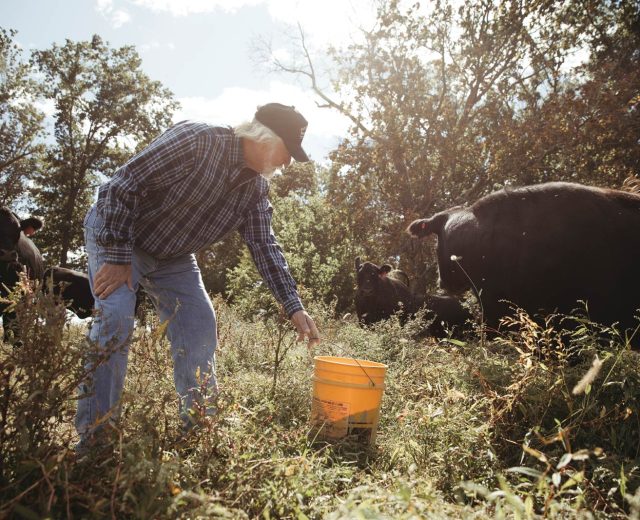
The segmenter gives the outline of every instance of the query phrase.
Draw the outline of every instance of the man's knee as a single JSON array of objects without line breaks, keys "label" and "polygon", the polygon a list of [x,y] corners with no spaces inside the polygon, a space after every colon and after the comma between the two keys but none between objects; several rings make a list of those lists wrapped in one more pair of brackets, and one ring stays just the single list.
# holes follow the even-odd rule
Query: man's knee
[{"label": "man's knee", "polygon": [[109,298],[96,303],[95,317],[91,327],[90,339],[102,343],[114,337],[121,341],[125,341],[133,332],[134,325],[135,293],[130,302],[123,301],[114,298],[111,302]]}]

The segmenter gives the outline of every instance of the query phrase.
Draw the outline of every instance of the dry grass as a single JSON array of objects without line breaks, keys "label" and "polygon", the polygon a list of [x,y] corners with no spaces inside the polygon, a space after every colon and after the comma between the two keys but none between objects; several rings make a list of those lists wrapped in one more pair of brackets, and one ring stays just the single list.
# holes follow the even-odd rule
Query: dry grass
[{"label": "dry grass", "polygon": [[[202,419],[201,428],[189,438],[180,440],[169,350],[161,327],[152,317],[146,328],[138,327],[131,354],[122,418],[116,430],[114,451],[76,460],[73,453],[74,386],[82,377],[83,330],[77,326],[61,326],[62,315],[54,300],[32,296],[21,301],[18,310],[27,333],[21,350],[2,344],[0,357],[3,391],[0,402],[2,464],[0,474],[0,517],[137,518],[495,518],[579,517],[624,518],[639,512],[640,361],[637,354],[615,341],[600,348],[591,327],[573,334],[565,348],[573,354],[565,357],[557,344],[567,340],[519,315],[520,331],[489,342],[437,343],[431,339],[416,340],[413,326],[402,328],[393,320],[370,330],[362,330],[351,320],[334,320],[326,308],[312,309],[326,338],[317,353],[359,357],[389,364],[377,444],[369,449],[348,439],[333,445],[311,443],[309,437],[312,361],[304,346],[295,344],[288,324],[261,316],[248,320],[217,300],[221,339],[218,373],[221,384],[217,417]],[[588,371],[596,354],[602,362],[599,372],[577,396],[570,391]]]}]

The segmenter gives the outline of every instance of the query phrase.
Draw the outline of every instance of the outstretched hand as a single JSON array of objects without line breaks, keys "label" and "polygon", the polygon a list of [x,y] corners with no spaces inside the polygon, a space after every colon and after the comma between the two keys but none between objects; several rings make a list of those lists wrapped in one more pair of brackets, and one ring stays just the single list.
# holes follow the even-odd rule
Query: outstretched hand
[{"label": "outstretched hand", "polygon": [[291,316],[291,320],[295,327],[298,333],[297,341],[304,341],[307,337],[308,339],[307,347],[311,352],[314,347],[320,343],[320,338],[318,330],[313,320],[306,311],[302,310],[296,312]]},{"label": "outstretched hand", "polygon": [[95,296],[101,299],[105,299],[122,285],[126,283],[130,290],[133,291],[132,274],[132,269],[130,264],[122,265],[111,264],[105,263],[100,267],[93,280],[93,288]]}]

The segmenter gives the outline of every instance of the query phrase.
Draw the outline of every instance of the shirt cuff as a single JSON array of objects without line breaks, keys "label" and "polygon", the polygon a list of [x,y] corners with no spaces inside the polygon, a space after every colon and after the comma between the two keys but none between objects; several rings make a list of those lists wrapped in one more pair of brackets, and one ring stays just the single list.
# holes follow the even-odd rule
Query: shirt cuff
[{"label": "shirt cuff", "polygon": [[124,245],[118,245],[116,246],[103,246],[105,263],[113,264],[118,265],[127,265],[132,263],[132,246]]},{"label": "shirt cuff", "polygon": [[286,313],[289,318],[297,311],[304,310],[304,306],[302,304],[301,300],[296,296],[284,302],[283,306]]}]

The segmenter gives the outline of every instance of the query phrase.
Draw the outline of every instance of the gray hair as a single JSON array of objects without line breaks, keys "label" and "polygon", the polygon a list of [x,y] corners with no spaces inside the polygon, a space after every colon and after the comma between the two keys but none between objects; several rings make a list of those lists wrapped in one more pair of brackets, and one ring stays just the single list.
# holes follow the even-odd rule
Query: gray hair
[{"label": "gray hair", "polygon": [[234,127],[233,129],[236,136],[263,143],[267,143],[274,146],[283,140],[278,135],[269,128],[255,119],[244,122]]},{"label": "gray hair", "polygon": [[[275,147],[283,141],[278,135],[269,128],[255,119],[252,121],[243,122],[232,129],[237,137],[244,138],[261,143],[266,143],[269,147],[269,159],[273,158]],[[259,173],[269,182],[275,173],[280,169],[272,168]]]}]

